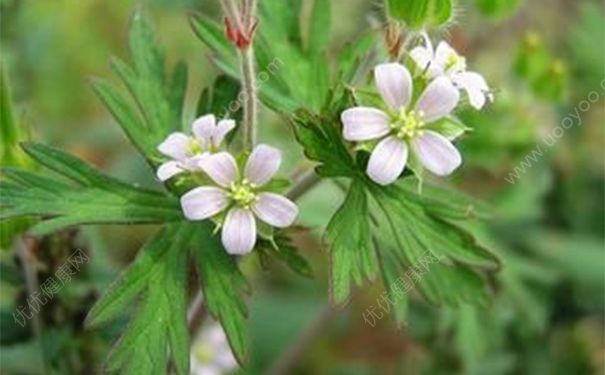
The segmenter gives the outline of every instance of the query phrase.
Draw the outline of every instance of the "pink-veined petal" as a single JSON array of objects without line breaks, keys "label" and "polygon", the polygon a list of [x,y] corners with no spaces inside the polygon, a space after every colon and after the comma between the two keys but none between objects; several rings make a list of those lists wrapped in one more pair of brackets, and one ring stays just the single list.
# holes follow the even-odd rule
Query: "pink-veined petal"
[{"label": "pink-veined petal", "polygon": [[378,138],[388,134],[390,130],[389,125],[389,116],[382,111],[375,108],[367,107],[355,107],[343,111],[341,115],[341,120],[343,124],[343,136],[346,140],[353,141],[364,141]]},{"label": "pink-veined petal", "polygon": [[198,118],[193,122],[192,127],[192,131],[194,135],[198,138],[203,139],[204,143],[209,144],[215,132],[216,124],[216,120],[214,114],[208,114]]},{"label": "pink-veined petal", "polygon": [[244,176],[247,180],[259,186],[263,185],[271,179],[278,170],[281,163],[281,151],[276,148],[264,144],[260,144],[255,147],[248,159],[245,167]]},{"label": "pink-veined petal", "polygon": [[389,63],[376,66],[374,72],[375,80],[377,88],[386,104],[393,110],[398,110],[407,105],[411,99],[412,91],[412,79],[410,74],[406,67],[398,63]]},{"label": "pink-veined petal", "polygon": [[424,167],[436,175],[441,176],[449,175],[457,168],[461,165],[462,161],[461,155],[455,147],[449,140],[437,133],[432,131],[424,131],[424,134],[412,140],[412,148],[416,156]]},{"label": "pink-veined petal", "polygon": [[459,92],[448,77],[441,76],[432,81],[427,87],[420,97],[416,105],[416,110],[421,111],[422,113],[423,120],[428,123],[433,122],[451,113],[458,103],[460,96]]},{"label": "pink-veined petal", "polygon": [[229,205],[229,201],[226,191],[216,187],[205,186],[196,188],[184,194],[180,200],[182,209],[185,217],[190,220],[202,220],[213,216],[224,210]]},{"label": "pink-veined petal", "polygon": [[408,148],[405,142],[395,137],[388,137],[380,142],[372,152],[368,164],[366,172],[373,181],[381,185],[387,185],[395,181],[403,171],[407,162],[408,154]]},{"label": "pink-veined petal", "polygon": [[290,226],[295,220],[298,213],[298,206],[285,197],[278,194],[265,192],[258,195],[258,200],[252,205],[252,209],[259,219],[274,227],[283,228]]},{"label": "pink-veined petal", "polygon": [[227,134],[235,127],[235,121],[230,119],[224,119],[219,121],[215,129],[214,133],[212,137],[213,147],[219,147],[222,142]]},{"label": "pink-veined petal", "polygon": [[181,132],[173,132],[158,146],[158,150],[163,154],[177,160],[183,160],[186,156],[186,151],[190,142],[190,138],[185,134]]},{"label": "pink-veined petal", "polygon": [[185,171],[185,170],[179,161],[169,161],[160,165],[157,170],[156,173],[157,178],[161,181],[165,181],[176,175]]},{"label": "pink-veined petal", "polygon": [[483,76],[474,72],[465,72],[454,75],[452,78],[455,84],[466,91],[469,98],[469,101],[472,106],[477,109],[481,109],[485,104],[487,100],[490,96],[489,92],[489,88]]},{"label": "pink-veined petal", "polygon": [[238,176],[238,171],[236,162],[232,155],[227,152],[220,152],[200,158],[199,164],[202,170],[217,184],[224,187],[228,187],[233,182],[235,182]]},{"label": "pink-veined petal", "polygon": [[229,210],[223,225],[221,236],[223,245],[228,253],[240,255],[248,253],[253,249],[256,242],[256,224],[253,213],[250,210],[236,207]]}]

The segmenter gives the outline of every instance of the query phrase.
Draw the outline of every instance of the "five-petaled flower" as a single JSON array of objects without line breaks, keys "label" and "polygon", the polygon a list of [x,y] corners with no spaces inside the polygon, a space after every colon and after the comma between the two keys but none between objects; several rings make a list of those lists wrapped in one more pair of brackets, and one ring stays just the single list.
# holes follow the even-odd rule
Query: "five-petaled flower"
[{"label": "five-petaled flower", "polygon": [[196,171],[200,170],[199,162],[210,153],[217,151],[227,133],[235,127],[235,121],[227,119],[220,120],[217,125],[214,115],[208,114],[195,120],[192,125],[192,130],[193,136],[189,136],[181,132],[172,132],[158,147],[159,152],[173,159],[160,165],[156,173],[157,177],[163,182],[178,174],[187,171]]},{"label": "five-petaled flower", "polygon": [[487,84],[483,76],[475,72],[466,71],[466,59],[458,54],[447,42],[441,41],[435,50],[428,36],[424,34],[425,45],[415,47],[409,54],[418,66],[425,71],[427,78],[432,79],[437,77],[444,76],[451,80],[454,85],[460,89],[465,90],[468,96],[470,104],[477,109],[481,109],[485,104],[488,99],[493,101],[493,97]]},{"label": "five-petaled flower", "polygon": [[223,223],[221,236],[223,245],[229,254],[245,254],[253,250],[257,237],[255,216],[264,222],[274,227],[282,228],[290,226],[294,221],[298,213],[298,208],[293,202],[281,195],[270,192],[263,192],[261,188],[270,180],[277,171],[281,162],[281,153],[278,149],[262,144],[255,147],[248,159],[244,169],[244,174],[240,175],[236,162],[232,155],[227,152],[221,152],[210,155],[202,159],[200,165],[202,169],[218,186],[204,186],[195,188],[181,197],[181,204],[185,217],[190,220],[203,220],[214,216],[223,211],[228,210],[226,217]]},{"label": "five-petaled flower", "polygon": [[449,115],[458,103],[460,95],[448,78],[438,77],[429,84],[420,96],[413,107],[409,108],[412,100],[413,85],[411,76],[406,67],[397,63],[380,64],[374,69],[376,86],[387,107],[387,111],[369,107],[356,107],[345,110],[341,115],[344,138],[350,141],[361,142],[380,139],[370,156],[366,172],[371,179],[380,185],[387,185],[395,181],[406,167],[409,146],[423,167],[437,175],[448,175],[461,164],[461,156],[449,140],[432,129],[431,124]]}]

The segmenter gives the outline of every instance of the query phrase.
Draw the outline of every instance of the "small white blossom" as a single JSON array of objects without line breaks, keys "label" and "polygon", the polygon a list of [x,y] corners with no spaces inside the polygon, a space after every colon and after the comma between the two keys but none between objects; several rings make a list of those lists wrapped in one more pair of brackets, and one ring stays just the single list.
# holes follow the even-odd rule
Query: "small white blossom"
[{"label": "small white blossom", "polygon": [[227,374],[237,369],[237,363],[231,351],[225,334],[222,328],[219,324],[215,323],[203,328],[198,336],[193,343],[190,356],[191,374],[196,375],[218,375]]},{"label": "small white blossom", "polygon": [[200,160],[211,153],[217,151],[227,133],[235,127],[235,121],[226,119],[220,120],[217,125],[214,115],[208,114],[195,120],[192,125],[192,131],[193,135],[189,136],[181,132],[172,132],[157,148],[162,154],[173,159],[161,164],[156,172],[157,176],[162,182],[180,173],[187,171],[195,171],[200,169],[199,164]]},{"label": "small white blossom", "polygon": [[274,227],[283,228],[291,225],[298,214],[298,208],[293,202],[281,195],[269,192],[262,192],[262,188],[273,176],[277,171],[281,162],[281,153],[278,149],[265,145],[258,145],[252,152],[248,159],[242,176],[240,176],[235,160],[232,155],[226,152],[215,153],[204,158],[200,163],[202,169],[218,186],[204,186],[196,188],[188,192],[181,197],[181,204],[185,217],[190,220],[203,220],[214,216],[223,211],[228,209],[221,233],[222,243],[229,254],[246,254],[253,249],[257,238],[255,216],[264,222]]},{"label": "small white blossom", "polygon": [[408,151],[410,147],[422,165],[436,175],[448,175],[462,163],[460,154],[447,138],[432,130],[430,125],[451,113],[458,103],[460,95],[448,78],[438,77],[429,84],[416,102],[413,108],[408,108],[412,98],[413,86],[411,75],[405,66],[397,63],[380,64],[374,69],[376,86],[388,108],[386,112],[377,108],[365,107],[356,107],[345,110],[341,115],[344,138],[350,141],[361,142],[380,139],[370,156],[366,172],[371,179],[380,185],[387,185],[395,181],[404,169],[408,158]]},{"label": "small white blossom", "polygon": [[477,109],[481,109],[485,104],[487,100],[493,100],[490,90],[483,76],[475,72],[466,71],[466,59],[460,55],[445,41],[440,42],[435,51],[429,37],[424,33],[425,46],[416,46],[410,53],[410,56],[421,69],[425,70],[426,74],[429,79],[433,79],[440,76],[444,76],[450,79],[455,86],[462,90],[466,91],[471,105]]}]

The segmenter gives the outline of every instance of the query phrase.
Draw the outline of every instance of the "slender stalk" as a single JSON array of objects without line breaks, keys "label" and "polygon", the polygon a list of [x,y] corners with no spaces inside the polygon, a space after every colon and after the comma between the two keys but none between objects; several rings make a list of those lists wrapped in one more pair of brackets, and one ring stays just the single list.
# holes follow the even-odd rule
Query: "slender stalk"
[{"label": "slender stalk", "polygon": [[256,79],[253,45],[251,44],[244,50],[240,50],[240,66],[242,77],[242,89],[244,93],[244,99],[245,103],[244,108],[244,123],[243,132],[244,148],[247,150],[251,150],[256,143],[257,135],[257,113],[258,109]]},{"label": "slender stalk", "polygon": [[320,178],[313,169],[311,169],[302,173],[297,179],[292,188],[287,192],[286,196],[291,199],[295,200],[299,198],[320,182]]},{"label": "slender stalk", "polygon": [[203,296],[201,290],[196,294],[196,296],[190,305],[187,315],[188,328],[191,335],[195,334],[199,329],[205,317],[206,313],[203,301]]},{"label": "slender stalk", "polygon": [[[34,249],[36,246],[36,241],[32,238],[25,237],[20,240],[17,254],[20,260],[23,271],[27,294],[28,296],[32,296],[36,293],[39,293],[39,282],[37,273],[34,267],[36,261],[34,253]],[[44,369],[47,369],[46,357],[42,343],[42,323],[39,315],[40,311],[34,311],[32,317],[33,331],[36,342],[39,347],[40,356]]]}]

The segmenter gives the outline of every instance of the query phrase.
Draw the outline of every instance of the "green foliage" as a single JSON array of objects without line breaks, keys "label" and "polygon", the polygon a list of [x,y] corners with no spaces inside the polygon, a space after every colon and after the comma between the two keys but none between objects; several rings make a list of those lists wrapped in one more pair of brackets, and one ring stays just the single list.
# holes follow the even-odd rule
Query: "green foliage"
[{"label": "green foliage", "polygon": [[[305,22],[300,21],[301,0],[291,1],[270,0],[260,2],[260,20],[254,48],[258,73],[257,78],[261,100],[270,108],[279,112],[291,112],[302,107],[319,111],[329,98],[330,88],[335,83],[326,51],[329,44],[331,7],[328,0],[315,0],[311,8],[311,14]],[[191,19],[191,25],[195,33],[202,42],[211,49],[214,63],[225,73],[233,77],[239,77],[236,49],[225,36],[221,25],[202,14],[196,14]],[[350,81],[357,72],[356,64],[362,56],[366,54],[374,41],[373,37],[368,36],[361,39],[360,43],[353,44],[345,48],[338,65],[341,80]]]},{"label": "green foliage", "polygon": [[353,177],[359,173],[356,167],[355,162],[342,141],[337,119],[324,116],[316,115],[304,110],[300,110],[295,113],[291,120],[297,140],[303,147],[307,158],[321,163],[316,169],[318,174],[325,177]]},{"label": "green foliage", "polygon": [[326,230],[326,237],[330,245],[330,282],[331,298],[335,304],[344,304],[350,296],[352,284],[362,285],[365,279],[373,279],[377,272],[378,263],[374,251],[370,230],[370,222],[367,198],[362,182],[353,182],[344,202],[332,218]]},{"label": "green foliage", "polygon": [[278,233],[270,240],[260,240],[255,249],[258,253],[262,264],[265,265],[270,257],[272,257],[282,262],[294,272],[304,277],[312,277],[312,270],[306,259],[300,255],[297,248],[291,243],[291,239],[284,233]]},{"label": "green foliage", "polygon": [[180,220],[182,216],[177,200],[164,194],[134,186],[120,181],[99,172],[80,160],[59,150],[36,143],[24,143],[23,148],[37,162],[65,178],[50,177],[40,173],[36,173],[17,168],[4,168],[2,172],[8,179],[0,184],[0,191],[3,197],[3,218],[25,215],[43,216],[43,220],[35,225],[31,230],[37,234],[49,233],[65,227],[82,224],[101,223],[111,224],[120,223],[151,223]]},{"label": "green foliage", "polygon": [[168,348],[178,374],[189,374],[189,351],[186,319],[187,303],[186,293],[187,289],[187,246],[194,233],[195,227],[188,224],[174,224],[165,227],[145,245],[133,263],[105,293],[90,312],[87,318],[87,325],[98,325],[114,318],[125,311],[135,300],[138,295],[143,295],[144,299],[137,308],[132,321],[118,342],[108,358],[107,367],[108,371],[118,371],[129,374],[165,374],[168,364]]},{"label": "green foliage", "polygon": [[207,222],[197,227],[193,240],[196,245],[202,247],[195,250],[193,254],[197,261],[201,286],[203,292],[205,305],[213,316],[220,321],[236,359],[242,366],[247,362],[249,349],[246,323],[247,309],[241,294],[249,290],[247,282],[239,270],[235,261],[230,255],[226,253],[220,241],[219,236],[213,236],[211,223]]},{"label": "green foliage", "polygon": [[453,7],[452,0],[386,0],[388,15],[397,20],[405,22],[407,26],[413,29],[421,29],[427,26],[439,26],[449,21],[452,16]]},{"label": "green foliage", "polygon": [[[418,192],[413,178],[405,178],[398,184],[385,187],[376,185],[365,176],[363,155],[354,161],[341,136],[340,121],[333,113],[338,114],[347,103],[346,97],[330,106],[329,114],[315,115],[301,110],[292,116],[292,123],[299,142],[303,147],[308,158],[319,163],[318,174],[325,177],[345,177],[351,179],[346,199],[328,225],[326,237],[330,244],[331,264],[331,292],[334,302],[340,304],[347,301],[353,284],[361,285],[365,279],[371,279],[380,272],[386,289],[392,292],[394,280],[408,269],[419,266],[429,254],[438,259],[439,263],[432,265],[429,271],[418,280],[417,287],[426,299],[434,303],[445,303],[456,306],[463,303],[486,304],[489,298],[485,277],[500,268],[500,259],[479,244],[471,234],[457,225],[456,221],[490,217],[489,209],[482,204],[464,196],[445,189],[427,185],[422,193]],[[407,302],[404,298],[397,308],[395,316],[400,324],[404,321]],[[459,124],[452,121],[452,127],[460,128]]]},{"label": "green foliage", "polygon": [[[13,111],[13,105],[11,101],[8,82],[4,69],[0,65],[0,160],[1,166],[8,166],[30,168],[31,164],[19,147],[19,143],[27,138],[22,126],[15,118]],[[28,228],[31,223],[29,219],[25,218],[14,218],[10,220],[3,220],[0,224],[0,250],[8,250],[15,236]]]},{"label": "green foliage", "polygon": [[168,134],[182,128],[182,110],[187,81],[187,66],[182,62],[177,63],[171,74],[166,74],[164,55],[155,42],[151,26],[142,12],[136,12],[132,18],[129,38],[131,58],[133,62],[132,67],[117,59],[113,60],[111,66],[113,70],[119,77],[127,90],[119,90],[105,80],[97,79],[93,82],[93,88],[98,96],[105,104],[131,141],[148,160],[152,166],[156,165],[157,152],[156,147]]}]

